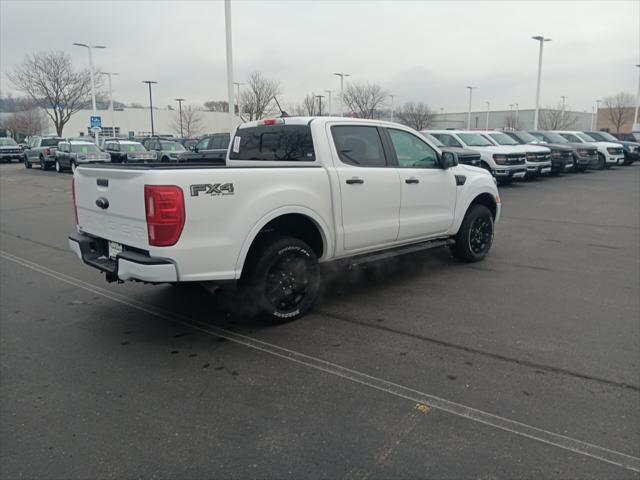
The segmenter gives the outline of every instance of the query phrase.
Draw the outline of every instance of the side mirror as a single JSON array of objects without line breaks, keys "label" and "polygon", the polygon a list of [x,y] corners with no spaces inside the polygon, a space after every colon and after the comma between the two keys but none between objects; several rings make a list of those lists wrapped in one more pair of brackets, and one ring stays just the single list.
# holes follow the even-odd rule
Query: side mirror
[{"label": "side mirror", "polygon": [[25,144],[21,145],[22,149],[24,150],[28,150],[32,147],[28,146],[30,145]]},{"label": "side mirror", "polygon": [[457,154],[449,151],[446,151],[442,153],[440,164],[442,168],[446,170],[459,164]]}]

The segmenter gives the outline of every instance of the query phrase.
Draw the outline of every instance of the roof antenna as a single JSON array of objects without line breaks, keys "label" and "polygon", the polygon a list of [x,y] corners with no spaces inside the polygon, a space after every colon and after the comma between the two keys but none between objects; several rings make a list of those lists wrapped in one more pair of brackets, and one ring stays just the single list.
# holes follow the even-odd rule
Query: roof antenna
[{"label": "roof antenna", "polygon": [[281,116],[279,117],[283,118],[291,116],[288,113],[282,109],[275,95],[273,98],[275,101],[279,110],[280,110]]}]

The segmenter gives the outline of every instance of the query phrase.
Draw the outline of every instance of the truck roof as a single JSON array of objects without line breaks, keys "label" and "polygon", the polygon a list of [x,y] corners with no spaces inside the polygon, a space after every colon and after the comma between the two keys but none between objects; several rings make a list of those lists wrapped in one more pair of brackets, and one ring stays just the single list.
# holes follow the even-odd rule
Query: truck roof
[{"label": "truck roof", "polygon": [[240,125],[237,129],[256,127],[266,125],[274,125],[278,124],[291,125],[308,125],[313,121],[314,123],[319,122],[327,123],[332,122],[359,123],[357,124],[368,123],[375,125],[386,125],[391,126],[398,125],[398,123],[379,120],[346,117],[324,116],[297,116],[293,117],[279,117],[263,119],[249,122]]}]

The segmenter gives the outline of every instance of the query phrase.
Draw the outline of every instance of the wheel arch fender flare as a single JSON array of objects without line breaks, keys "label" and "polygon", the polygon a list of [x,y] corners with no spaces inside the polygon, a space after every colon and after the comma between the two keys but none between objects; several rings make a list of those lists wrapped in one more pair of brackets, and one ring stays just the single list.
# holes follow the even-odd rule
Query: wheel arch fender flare
[{"label": "wheel arch fender flare", "polygon": [[487,206],[492,212],[495,223],[499,220],[501,205],[497,189],[494,192],[489,189],[478,186],[478,188],[474,188],[460,200],[459,209],[452,227],[452,233],[457,233],[468,211],[472,204],[479,204]]},{"label": "wheel arch fender flare", "polygon": [[274,210],[266,214],[255,223],[253,227],[245,237],[237,257],[235,269],[236,275],[236,279],[240,278],[247,256],[251,247],[258,236],[265,226],[274,220],[285,215],[292,214],[303,215],[313,222],[318,230],[322,239],[323,247],[323,253],[322,258],[333,257],[333,238],[328,224],[314,211],[306,207],[298,206],[286,206]]}]

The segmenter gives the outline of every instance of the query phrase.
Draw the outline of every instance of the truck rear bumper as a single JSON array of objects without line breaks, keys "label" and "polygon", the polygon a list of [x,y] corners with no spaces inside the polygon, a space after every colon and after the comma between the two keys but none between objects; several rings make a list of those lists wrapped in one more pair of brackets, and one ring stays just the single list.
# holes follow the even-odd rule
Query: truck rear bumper
[{"label": "truck rear bumper", "polygon": [[105,272],[109,281],[116,281],[137,280],[146,282],[157,283],[176,282],[178,278],[176,266],[171,260],[148,256],[141,253],[126,250],[117,254],[115,258],[110,258],[107,253],[106,240],[95,237],[82,233],[78,233],[69,236],[68,240],[70,248],[78,257],[84,263]]}]

